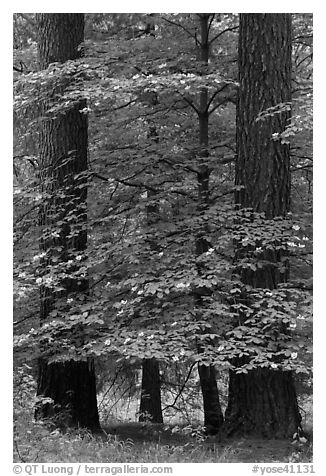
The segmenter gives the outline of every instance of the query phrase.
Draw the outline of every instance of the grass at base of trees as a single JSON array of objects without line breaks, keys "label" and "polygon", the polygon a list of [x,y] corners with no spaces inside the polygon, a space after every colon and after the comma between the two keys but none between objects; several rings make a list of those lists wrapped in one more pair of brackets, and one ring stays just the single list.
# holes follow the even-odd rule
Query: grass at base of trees
[{"label": "grass at base of trees", "polygon": [[[50,422],[44,423],[33,421],[35,402],[36,382],[26,369],[30,367],[26,366],[17,370],[14,375],[14,447],[13,462],[18,463],[22,462],[31,463],[190,463],[250,463],[293,462],[304,463],[312,461],[312,442],[301,443],[282,440],[235,439],[222,442],[214,437],[205,437],[200,418],[193,418],[189,424],[176,415],[171,420],[165,416],[166,425],[139,423],[131,420],[137,406],[136,401],[120,400],[114,411],[107,413],[101,411],[101,423],[103,431],[96,435],[84,430],[61,432]],[[312,439],[312,415],[313,407],[312,394],[302,392],[299,402],[304,432]],[[190,406],[184,409],[186,414],[191,410]],[[129,412],[123,412],[128,407]]]},{"label": "grass at base of trees", "polygon": [[106,429],[103,433],[94,436],[86,431],[69,431],[63,434],[57,430],[51,431],[44,424],[36,423],[31,423],[24,433],[21,425],[16,426],[14,445],[14,462],[61,463],[89,462],[94,463],[203,463],[296,462],[304,463],[312,461],[312,444],[308,442],[303,444],[284,440],[263,440],[243,439],[224,442],[219,442],[214,438],[206,438],[195,428],[191,435],[183,433],[182,428],[175,432],[173,427],[165,427],[153,425],[122,423]]}]

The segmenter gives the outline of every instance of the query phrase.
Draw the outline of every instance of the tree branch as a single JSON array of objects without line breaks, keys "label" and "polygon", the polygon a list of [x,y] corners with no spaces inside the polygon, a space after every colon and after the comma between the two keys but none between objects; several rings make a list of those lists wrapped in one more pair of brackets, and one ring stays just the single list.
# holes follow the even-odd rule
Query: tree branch
[{"label": "tree branch", "polygon": [[211,115],[216,109],[230,101],[230,100],[231,99],[227,98],[217,104],[209,111],[209,115]]},{"label": "tree branch", "polygon": [[40,206],[41,205],[37,203],[26,212],[23,214],[15,221],[14,226],[14,227],[18,225],[18,223],[19,223],[29,214],[34,210]]},{"label": "tree branch", "polygon": [[32,313],[17,321],[15,321],[14,320],[13,325],[16,326],[29,319],[35,316],[36,316],[36,314],[34,310]]},{"label": "tree branch", "polygon": [[308,164],[306,165],[294,167],[291,167],[291,172],[292,172],[304,169],[312,169],[313,165],[312,167],[312,164]]},{"label": "tree branch", "polygon": [[164,17],[162,17],[163,20],[170,24],[177,26],[181,28],[190,36],[200,45],[202,45],[201,44],[195,34],[194,34],[186,28],[181,24],[177,22],[175,22]]},{"label": "tree branch", "polygon": [[178,91],[177,91],[178,93],[187,104],[193,108],[198,115],[200,114],[200,113],[199,109],[195,106],[193,102],[188,99],[188,98]]},{"label": "tree branch", "polygon": [[127,107],[132,104],[136,102],[136,99],[132,99],[134,100],[131,100],[128,102],[122,105],[112,109],[112,111],[116,111],[124,108]]},{"label": "tree branch", "polygon": [[193,369],[197,362],[193,362],[191,366],[190,367],[189,371],[185,380],[179,391],[172,404],[168,405],[161,410],[163,411],[167,410],[166,409],[174,407],[174,406],[181,395],[191,375]]},{"label": "tree branch", "polygon": [[215,17],[215,13],[213,13],[210,19],[207,32],[209,34],[212,23]]},{"label": "tree branch", "polygon": [[229,86],[229,83],[225,83],[221,88],[216,91],[215,92],[212,96],[208,102],[208,103],[206,107],[205,112],[208,112],[208,110],[212,102],[216,96]]},{"label": "tree branch", "polygon": [[230,32],[235,30],[239,28],[238,24],[237,26],[231,27],[226,29],[219,33],[209,41],[209,45],[210,45],[217,39],[222,35],[227,32]]},{"label": "tree branch", "polygon": [[[153,193],[157,194],[164,191],[144,183],[140,183],[132,182],[128,181],[128,179],[122,179],[114,178],[113,180],[124,185],[137,188],[142,188],[146,190],[152,191]],[[187,192],[180,190],[170,190],[169,193],[174,194],[176,194],[189,197],[189,195]],[[98,178],[101,180],[108,182],[109,179],[97,173],[92,173],[93,176]]]},{"label": "tree branch", "polygon": [[198,170],[191,167],[187,165],[182,164],[178,164],[174,163],[170,160],[166,158],[163,157],[163,158],[159,160],[173,167],[175,166],[189,171],[196,174],[198,173]]}]

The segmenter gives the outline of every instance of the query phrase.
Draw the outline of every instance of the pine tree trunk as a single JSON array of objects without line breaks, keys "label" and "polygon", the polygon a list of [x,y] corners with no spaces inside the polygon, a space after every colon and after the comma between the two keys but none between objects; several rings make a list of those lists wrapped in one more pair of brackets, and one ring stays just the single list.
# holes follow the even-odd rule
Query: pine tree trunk
[{"label": "pine tree trunk", "polygon": [[[208,88],[201,88],[199,101],[200,105],[199,116],[199,134],[200,156],[198,160],[198,172],[197,176],[198,198],[198,212],[200,215],[204,213],[208,205],[210,188],[209,184],[210,176],[210,170],[207,164],[209,137]],[[219,430],[223,421],[223,416],[219,399],[219,394],[216,379],[216,374],[214,366],[207,366],[199,364],[198,369],[202,394],[204,411],[204,423],[207,434],[216,434]],[[208,73],[209,50],[209,24],[210,14],[199,14],[200,28],[200,55],[202,74],[204,75]],[[198,235],[196,239],[196,255],[199,256],[208,251],[210,245],[203,236],[207,235],[207,230],[203,229]],[[203,294],[197,292],[195,299],[196,305],[199,310],[205,306]],[[201,270],[199,265],[197,273],[201,274]],[[205,349],[199,348],[198,351],[201,352]]]},{"label": "pine tree trunk", "polygon": [[142,382],[141,397],[139,415],[139,421],[149,421],[153,423],[163,423],[162,409],[161,404],[160,383],[159,364],[156,358],[144,359],[142,365]]},{"label": "pine tree trunk", "polygon": [[292,373],[265,369],[258,369],[253,371],[249,371],[248,374],[230,372],[228,404],[225,414],[225,427],[223,428],[227,436],[242,436],[246,435],[255,436],[263,438],[290,438],[297,432],[300,425],[300,417],[298,409],[295,390]]},{"label": "pine tree trunk", "polygon": [[[237,112],[237,144],[236,185],[244,186],[236,195],[236,202],[240,208],[251,208],[256,212],[264,212],[267,219],[278,217],[284,217],[289,210],[290,196],[290,164],[289,145],[273,139],[273,135],[284,132],[291,113],[285,111],[270,116],[263,120],[256,120],[259,113],[270,107],[291,101],[291,14],[240,14],[239,48],[239,88]],[[230,372],[228,407],[225,416],[224,432],[228,435],[249,435],[261,437],[278,438],[292,437],[300,428],[300,418],[292,372],[265,368],[247,371],[247,374]],[[287,275],[281,272],[277,265],[281,258],[281,252],[274,250],[262,250],[263,267],[255,271],[246,269],[240,270],[241,280],[252,287],[273,289],[282,281],[286,280]],[[239,249],[239,255],[245,256],[246,250]]]},{"label": "pine tree trunk", "polygon": [[[155,358],[144,359],[142,363],[142,382],[140,402],[139,417],[139,422],[148,421],[152,423],[163,423],[163,418],[161,400],[161,382],[159,368],[159,361]],[[159,219],[159,204],[155,199],[155,192],[148,190],[148,198],[151,202],[147,207],[147,224],[149,228],[155,226]],[[149,130],[148,137],[158,144],[159,138],[155,124],[151,125]],[[150,245],[151,250],[157,250],[157,241],[151,238]],[[153,105],[155,105],[157,100],[156,95],[153,95]]]},{"label": "pine tree trunk", "polygon": [[36,418],[48,418],[60,428],[64,429],[68,427],[85,428],[95,431],[99,429],[99,421],[97,407],[94,363],[90,360],[86,362],[76,361],[69,361],[49,364],[44,361],[40,361],[37,394],[46,397],[52,398],[55,405],[49,404],[45,404],[36,409]]},{"label": "pine tree trunk", "polygon": [[[76,258],[77,254],[83,255],[87,247],[87,173],[88,131],[87,116],[79,111],[87,106],[84,100],[77,101],[70,105],[66,111],[52,115],[46,112],[49,106],[55,104],[54,96],[49,93],[48,102],[43,104],[43,117],[40,138],[41,180],[45,199],[40,215],[40,225],[43,232],[40,249],[46,256],[43,260],[44,272],[55,271],[61,265],[66,266],[68,262],[74,263],[65,277],[60,278],[61,291],[57,291],[51,286],[42,286],[40,316],[42,326],[48,318],[51,312],[59,302],[69,311],[69,299],[82,302],[88,298],[88,277],[77,275],[81,264]],[[99,420],[97,406],[94,364],[92,360],[82,361],[49,362],[44,356],[39,363],[37,395],[53,399],[53,405],[48,403],[37,407],[35,416],[40,419],[51,417],[61,426],[86,427],[93,430],[99,427]],[[47,68],[51,62],[63,62],[81,57],[80,47],[84,39],[84,14],[37,14],[39,58],[41,68]],[[61,94],[68,85],[62,83],[53,94]],[[52,233],[59,228],[58,233]]]},{"label": "pine tree trunk", "polygon": [[204,416],[204,424],[207,434],[213,435],[218,433],[224,420],[219,399],[219,393],[216,380],[216,375],[214,366],[198,365],[198,369],[203,400]]}]

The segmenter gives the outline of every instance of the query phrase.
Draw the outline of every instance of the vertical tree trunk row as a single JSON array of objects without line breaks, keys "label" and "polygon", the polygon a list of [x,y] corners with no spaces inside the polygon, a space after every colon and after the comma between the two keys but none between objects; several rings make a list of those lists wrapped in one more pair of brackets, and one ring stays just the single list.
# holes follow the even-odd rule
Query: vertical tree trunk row
[{"label": "vertical tree trunk row", "polygon": [[[235,196],[237,208],[250,208],[255,212],[264,213],[267,219],[286,216],[290,205],[290,147],[277,138],[284,131],[290,118],[289,109],[259,120],[259,114],[268,108],[291,102],[291,14],[241,14],[239,38],[239,89],[237,109],[237,154],[235,183],[239,186]],[[75,258],[87,250],[87,163],[88,131],[87,116],[80,111],[87,105],[82,99],[52,116],[45,111],[55,100],[53,95],[44,106],[40,144],[41,176],[45,200],[40,215],[40,224],[43,231],[41,249],[44,254],[43,263],[48,269],[73,262],[70,272],[60,280],[61,290],[56,292],[51,286],[41,286],[40,324],[44,324],[59,302],[69,312],[68,300],[82,301],[88,298],[88,276],[78,276],[79,264]],[[226,435],[251,435],[276,438],[290,437],[300,429],[301,418],[299,412],[292,372],[268,368],[261,368],[242,373],[230,372],[228,405],[223,428]],[[37,395],[52,398],[53,404],[40,405],[35,413],[38,418],[56,417],[65,426],[87,427],[93,430],[99,427],[94,364],[93,360],[83,361],[48,362],[46,358],[40,359]],[[50,63],[78,59],[81,55],[84,27],[84,14],[37,14],[41,68],[47,68]],[[204,214],[209,204],[210,169],[207,163],[209,139],[208,89],[204,87],[200,90],[199,113],[199,150],[197,179],[198,199],[198,215]],[[149,418],[155,422],[162,422],[159,365],[157,359],[144,359],[140,411],[140,421]],[[242,269],[240,275],[243,283],[252,287],[274,289],[287,278],[287,273],[281,272],[279,264],[285,256],[284,250],[261,250],[263,265],[259,270]],[[214,366],[198,365],[204,406],[205,426],[209,433],[218,433],[223,422]],[[199,14],[201,34],[200,45],[202,75],[208,74],[210,14]],[[198,258],[210,248],[204,226],[196,238],[196,254]],[[154,226],[160,209],[153,199],[147,210],[148,226]],[[195,301],[199,314],[205,305],[205,292],[198,291]],[[69,84],[62,84],[54,94],[62,93]],[[239,249],[238,254],[245,257],[246,250]],[[198,259],[198,275],[202,271]]]}]

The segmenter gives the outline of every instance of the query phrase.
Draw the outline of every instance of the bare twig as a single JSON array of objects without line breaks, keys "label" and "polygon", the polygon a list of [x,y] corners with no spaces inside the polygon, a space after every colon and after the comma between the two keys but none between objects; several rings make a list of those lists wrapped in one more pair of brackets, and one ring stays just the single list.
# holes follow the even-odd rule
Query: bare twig
[{"label": "bare twig", "polygon": [[124,108],[129,106],[130,105],[135,103],[136,101],[136,99],[132,99],[134,100],[131,100],[128,102],[122,105],[112,109],[112,111],[116,111]]},{"label": "bare twig", "polygon": [[215,13],[213,13],[210,19],[207,32],[209,33],[212,23],[215,17]]},{"label": "bare twig", "polygon": [[229,86],[229,83],[225,83],[221,88],[216,91],[215,92],[212,96],[208,102],[207,106],[206,107],[205,112],[208,112],[209,108],[213,101],[216,96]]},{"label": "bare twig", "polygon": [[26,460],[21,456],[18,445],[16,438],[14,440],[15,448],[19,457],[21,462],[26,463]]},{"label": "bare twig", "polygon": [[18,224],[19,223],[29,214],[34,210],[40,206],[39,204],[36,204],[32,207],[26,212],[19,217],[14,224],[14,226],[17,226]]},{"label": "bare twig", "polygon": [[235,30],[239,28],[238,24],[237,26],[231,27],[226,29],[219,33],[209,41],[209,45],[210,45],[222,35],[227,32],[230,32]]},{"label": "bare twig", "polygon": [[29,319],[33,317],[35,317],[36,314],[34,310],[33,312],[21,319],[17,321],[15,321],[14,320],[13,325],[16,326]]},{"label": "bare twig", "polygon": [[196,43],[199,43],[200,46],[201,44],[197,38],[195,34],[194,34],[181,24],[177,22],[175,22],[171,20],[164,17],[162,17],[163,20],[170,24],[177,26],[181,28],[190,36],[194,39],[195,39]]},{"label": "bare twig", "polygon": [[174,407],[177,401],[181,395],[191,375],[193,369],[197,362],[193,362],[191,366],[190,367],[189,371],[185,380],[179,391],[172,404],[168,405],[161,410],[164,411],[168,408],[170,408]]},{"label": "bare twig", "polygon": [[178,91],[177,91],[178,93],[187,104],[193,108],[198,115],[200,114],[200,113],[199,109],[195,106],[193,102],[188,99],[188,98]]},{"label": "bare twig", "polygon": [[292,172],[304,169],[312,169],[313,165],[312,167],[312,164],[308,164],[306,165],[294,167],[291,167],[291,170]]},{"label": "bare twig", "polygon": [[221,106],[225,104],[230,101],[232,100],[229,98],[227,98],[223,100],[217,104],[209,111],[209,115],[210,115],[217,109]]}]

